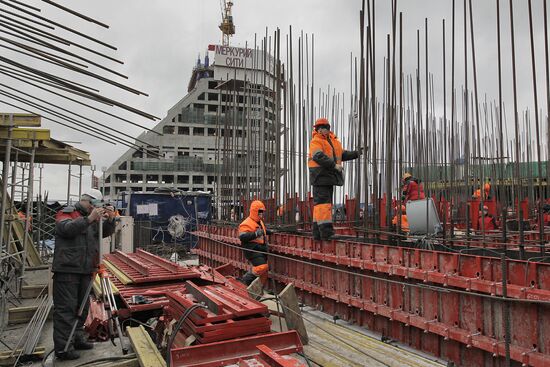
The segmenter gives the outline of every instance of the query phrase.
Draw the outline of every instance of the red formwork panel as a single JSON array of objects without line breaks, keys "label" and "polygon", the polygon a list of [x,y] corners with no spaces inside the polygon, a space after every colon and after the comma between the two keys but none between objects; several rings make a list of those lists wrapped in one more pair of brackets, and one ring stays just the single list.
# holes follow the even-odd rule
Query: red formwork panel
[{"label": "red formwork panel", "polygon": [[[287,258],[270,257],[270,276],[282,283],[294,283],[302,300],[327,312],[352,321],[417,348],[465,366],[502,365],[504,352],[502,300],[480,296],[502,294],[500,259],[495,258],[345,241],[316,241],[300,236],[281,234],[271,238],[271,252],[283,255]],[[526,365],[543,366],[550,364],[549,332],[545,326],[550,320],[550,308],[545,304],[509,302],[512,337],[511,344],[511,358]],[[550,300],[550,266],[542,263],[508,260],[506,264],[509,276],[508,295],[519,300]],[[235,262],[240,269],[247,269],[247,263],[238,254],[236,258],[216,257],[216,263]],[[392,283],[393,280],[431,286],[423,288]],[[198,249],[203,260],[214,258],[210,251]],[[232,239],[220,237],[218,245],[232,243]],[[207,238],[211,227],[204,227],[202,235]],[[291,258],[306,262],[298,265]],[[352,272],[347,274],[336,269]],[[454,288],[464,293],[455,293]],[[205,244],[205,250],[212,246]]]},{"label": "red formwork panel", "polygon": [[186,279],[196,278],[200,277],[200,273],[193,268],[184,267],[139,249],[134,253],[127,254],[119,251],[111,254],[104,255],[104,258],[114,265],[127,276],[131,279],[133,283],[146,283],[171,280]]},{"label": "red formwork panel", "polygon": [[295,331],[267,334],[203,345],[171,349],[171,357],[172,365],[176,367],[211,367],[235,365],[240,362],[253,360],[253,363],[247,364],[238,364],[258,367],[265,366],[298,367],[305,366],[289,356],[283,359],[276,356],[279,355],[286,355],[297,352],[301,352],[303,348],[298,335]]}]

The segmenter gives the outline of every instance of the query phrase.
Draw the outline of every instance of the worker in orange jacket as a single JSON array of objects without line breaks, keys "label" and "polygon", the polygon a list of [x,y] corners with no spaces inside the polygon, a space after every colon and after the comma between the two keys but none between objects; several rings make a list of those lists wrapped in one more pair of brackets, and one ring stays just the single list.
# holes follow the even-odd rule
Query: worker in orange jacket
[{"label": "worker in orange jacket", "polygon": [[251,203],[249,215],[239,226],[239,238],[244,249],[244,257],[253,265],[252,270],[247,272],[241,280],[246,286],[250,285],[259,276],[263,286],[267,286],[268,274],[267,254],[268,248],[267,235],[271,234],[271,231],[267,229],[263,221],[263,217],[266,209],[264,204],[260,200],[256,200]]},{"label": "worker in orange jacket", "polygon": [[[401,205],[401,231],[407,233],[409,232],[409,226],[406,211],[406,207],[405,205]],[[392,220],[392,223],[396,228],[398,223],[399,217],[398,213],[396,213]]]},{"label": "worker in orange jacket", "polygon": [[[485,183],[483,188],[484,192],[484,200],[485,200],[489,199],[490,195],[491,186],[489,182]],[[478,189],[474,191],[473,198],[476,199],[481,199],[481,188],[478,188]]]},{"label": "worker in orange jacket", "polygon": [[310,183],[313,187],[313,199],[314,203],[313,214],[313,238],[319,240],[325,240],[334,235],[334,231],[332,221],[332,199],[334,186],[342,186],[344,182],[344,178],[342,162],[358,158],[362,153],[362,147],[357,151],[347,151],[343,149],[341,143],[333,132],[330,131],[330,126],[329,121],[325,118],[319,118],[314,125],[313,137],[310,143],[309,149],[308,162]]}]

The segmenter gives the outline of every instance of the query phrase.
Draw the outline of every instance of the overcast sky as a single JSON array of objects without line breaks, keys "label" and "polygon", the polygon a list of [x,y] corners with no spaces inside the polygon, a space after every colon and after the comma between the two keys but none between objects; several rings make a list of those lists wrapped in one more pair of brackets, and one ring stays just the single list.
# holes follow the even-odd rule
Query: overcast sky
[{"label": "overcast sky", "polygon": [[[147,0],[62,0],[58,2],[110,25],[110,29],[105,29],[52,7],[38,0],[29,0],[28,3],[42,8],[42,15],[101,39],[118,47],[117,51],[110,50],[66,32],[57,30],[56,34],[66,36],[126,62],[123,66],[95,56],[89,58],[129,76],[128,81],[105,72],[101,74],[148,93],[149,97],[137,96],[97,81],[75,77],[62,69],[49,67],[2,48],[1,54],[56,73],[61,76],[85,81],[99,89],[104,95],[146,111],[162,118],[168,109],[186,94],[190,73],[199,54],[203,57],[208,44],[220,43],[220,5],[218,0],[153,1]],[[315,34],[315,84],[320,87],[329,85],[349,95],[349,53],[359,54],[359,17],[360,1],[286,1],[235,0],[233,11],[236,33],[231,42],[235,46],[253,43],[255,33],[263,36],[267,27],[271,35],[276,26],[281,29],[283,44],[291,24],[295,35],[302,31]],[[403,14],[403,27],[404,71],[411,74],[416,67],[416,30],[421,29],[421,54],[424,54],[424,19],[429,18],[429,64],[436,81],[436,109],[442,110],[442,18],[447,21],[447,77],[450,85],[451,37],[451,1],[401,0],[398,5]],[[474,5],[475,41],[480,99],[486,94],[489,100],[497,98],[497,80],[496,14],[495,1],[475,0]],[[527,1],[514,1],[518,74],[519,108],[532,107],[533,103]],[[89,152],[98,171],[109,165],[128,148],[121,145],[110,145],[44,120],[43,126],[51,129],[53,138],[82,143],[74,145]],[[136,136],[143,131],[125,123],[42,93],[2,75],[0,82],[46,98],[53,102]],[[540,108],[546,111],[544,41],[542,0],[533,0],[536,56]],[[508,110],[511,111],[511,94],[512,88],[508,2],[501,1],[503,7],[502,14],[503,68],[505,80],[503,86]],[[376,17],[377,47],[377,62],[381,64],[385,48],[385,38],[391,27],[390,1],[378,0]],[[50,191],[50,198],[65,198],[67,181],[65,166],[49,167],[45,171],[43,188]],[[456,86],[464,84],[463,23],[463,1],[457,1],[456,32]],[[118,109],[110,110],[145,126],[154,127],[154,122]],[[85,168],[84,188],[90,184],[90,170]],[[11,112],[15,109],[0,103],[0,110]],[[382,78],[381,71],[377,76],[380,90]],[[77,49],[79,54],[89,56],[86,52]],[[421,66],[423,76],[424,59],[422,55]]]}]

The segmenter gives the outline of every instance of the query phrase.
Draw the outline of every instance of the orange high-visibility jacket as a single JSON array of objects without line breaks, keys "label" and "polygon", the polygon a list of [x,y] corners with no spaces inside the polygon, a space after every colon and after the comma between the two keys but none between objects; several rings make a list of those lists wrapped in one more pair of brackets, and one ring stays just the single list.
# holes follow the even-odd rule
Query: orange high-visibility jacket
[{"label": "orange high-visibility jacket", "polygon": [[359,156],[357,152],[353,151],[344,151],[341,143],[332,131],[327,137],[313,130],[313,136],[309,148],[308,163],[311,185],[335,185],[342,186],[344,182],[344,177],[342,173],[335,169],[336,164],[340,164],[344,161],[355,159]]}]

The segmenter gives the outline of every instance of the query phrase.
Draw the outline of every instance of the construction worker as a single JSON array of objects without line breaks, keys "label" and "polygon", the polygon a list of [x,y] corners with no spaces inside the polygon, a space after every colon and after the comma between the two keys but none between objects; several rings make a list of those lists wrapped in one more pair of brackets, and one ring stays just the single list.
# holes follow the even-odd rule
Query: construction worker
[{"label": "construction worker", "polygon": [[310,143],[308,161],[310,183],[313,187],[313,199],[314,203],[313,216],[313,238],[319,240],[325,240],[334,235],[334,231],[332,221],[332,199],[334,186],[342,186],[344,182],[344,178],[342,162],[358,158],[362,153],[362,147],[357,151],[344,151],[341,143],[330,129],[329,121],[325,118],[319,118],[314,125],[313,137]]},{"label": "construction worker", "polygon": [[403,184],[402,195],[402,199],[403,203],[410,201],[425,199],[424,188],[423,190],[423,185],[419,179],[413,177],[411,173],[405,173],[402,178]]},{"label": "construction worker", "polygon": [[[401,231],[407,233],[409,232],[409,226],[406,211],[406,207],[405,205],[401,205]],[[396,212],[396,213],[392,220],[392,223],[396,228],[398,223],[399,217],[399,213]]]},{"label": "construction worker", "polygon": [[488,212],[488,207],[483,205],[483,209],[479,211],[478,226],[478,230],[481,231],[489,231],[498,229],[495,218]]},{"label": "construction worker", "polygon": [[239,238],[244,249],[244,256],[253,266],[252,270],[247,272],[241,280],[246,286],[250,285],[259,276],[263,287],[267,286],[268,274],[268,268],[267,259],[268,245],[266,236],[271,234],[271,231],[266,228],[263,219],[266,208],[262,201],[256,200],[251,203],[249,215],[239,226]]},{"label": "construction worker", "polygon": [[114,207],[107,205],[102,205],[103,196],[98,189],[90,189],[82,195],[79,202],[74,206],[66,206],[56,214],[56,231],[54,256],[52,265],[53,277],[53,298],[54,306],[53,321],[54,327],[53,334],[55,354],[56,358],[62,360],[71,360],[79,358],[78,350],[93,349],[93,344],[88,342],[84,335],[83,326],[87,316],[88,305],[86,305],[84,312],[78,322],[73,341],[65,353],[64,350],[72,328],[77,318],[78,309],[85,298],[87,289],[94,273],[98,270],[100,241],[99,236],[99,222],[103,217],[103,237],[109,237],[115,230],[114,213]]},{"label": "construction worker", "polygon": [[[490,198],[490,194],[491,186],[489,182],[485,183],[483,188],[484,190],[484,200],[488,200]],[[473,198],[476,199],[481,199],[481,188],[478,188],[478,189],[474,191]]]}]

